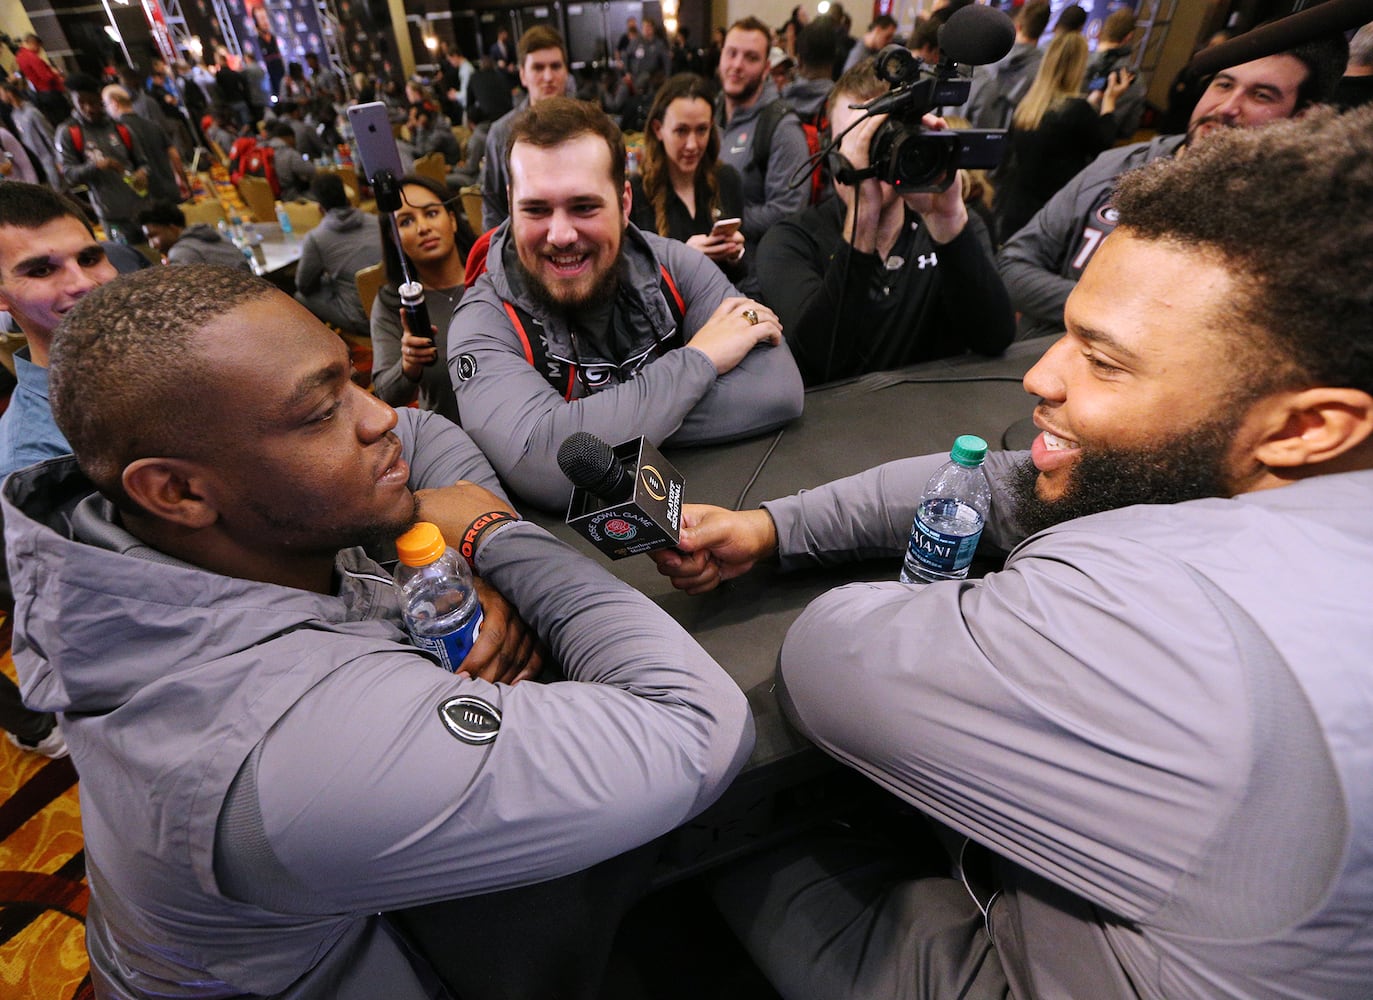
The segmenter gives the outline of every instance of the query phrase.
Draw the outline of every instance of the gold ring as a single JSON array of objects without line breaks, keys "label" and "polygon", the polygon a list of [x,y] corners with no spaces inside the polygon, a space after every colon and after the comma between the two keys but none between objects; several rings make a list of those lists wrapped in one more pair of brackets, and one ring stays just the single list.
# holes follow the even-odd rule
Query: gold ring
[{"label": "gold ring", "polygon": [[747,308],[741,312],[743,316],[751,325],[757,325],[759,321],[759,317],[757,311],[752,308]]}]

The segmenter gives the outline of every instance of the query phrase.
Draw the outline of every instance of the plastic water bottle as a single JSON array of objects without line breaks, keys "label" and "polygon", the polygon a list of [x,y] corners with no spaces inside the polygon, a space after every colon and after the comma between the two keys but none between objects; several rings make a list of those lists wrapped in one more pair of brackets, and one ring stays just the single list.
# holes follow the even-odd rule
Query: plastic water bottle
[{"label": "plastic water bottle", "polygon": [[280,200],[275,203],[275,215],[282,233],[287,239],[293,238],[293,230],[289,214],[283,203]]},{"label": "plastic water bottle", "polygon": [[974,435],[962,435],[956,439],[947,462],[928,480],[915,515],[900,577],[902,583],[916,583],[965,578],[991,506],[991,489],[982,466],[988,447],[983,439]]},{"label": "plastic water bottle", "polygon": [[394,575],[403,619],[415,645],[437,657],[443,667],[451,672],[457,672],[479,634],[483,616],[467,563],[456,551],[447,547],[438,526],[428,522],[419,522],[395,541],[399,561]]}]

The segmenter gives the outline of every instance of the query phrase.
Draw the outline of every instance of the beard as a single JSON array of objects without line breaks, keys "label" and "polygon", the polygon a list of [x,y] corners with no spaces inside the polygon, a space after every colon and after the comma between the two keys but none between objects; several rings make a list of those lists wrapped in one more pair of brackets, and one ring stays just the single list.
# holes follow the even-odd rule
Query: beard
[{"label": "beard", "polygon": [[533,297],[545,310],[555,313],[577,313],[591,310],[610,302],[615,298],[618,288],[618,278],[624,257],[624,240],[622,236],[615,258],[603,273],[596,276],[587,290],[581,294],[557,294],[523,263],[518,254],[513,255],[515,266],[525,287]]},{"label": "beard", "polygon": [[1234,495],[1233,478],[1227,472],[1226,459],[1242,414],[1238,413],[1213,419],[1177,435],[1134,448],[1083,447],[1061,496],[1051,500],[1042,499],[1037,490],[1038,470],[1029,459],[1015,469],[1010,485],[1015,507],[1015,519],[1027,537],[1056,524],[1097,513],[1139,504],[1172,504],[1191,500]]},{"label": "beard", "polygon": [[244,499],[244,505],[265,523],[286,537],[286,546],[300,553],[310,553],[318,555],[334,555],[342,549],[359,546],[370,552],[387,552],[399,536],[412,527],[419,519],[420,500],[414,495],[408,509],[393,516],[339,524],[326,531],[319,531],[319,509],[301,510],[283,509],[278,505],[257,499]]}]

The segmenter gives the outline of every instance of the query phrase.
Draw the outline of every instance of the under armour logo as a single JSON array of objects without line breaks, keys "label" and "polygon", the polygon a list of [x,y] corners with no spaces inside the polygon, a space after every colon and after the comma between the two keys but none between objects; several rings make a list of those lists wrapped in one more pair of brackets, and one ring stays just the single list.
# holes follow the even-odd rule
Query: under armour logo
[{"label": "under armour logo", "polygon": [[937,255],[934,251],[927,255],[922,254],[917,257],[917,261],[919,269],[924,269],[928,266],[937,266],[938,262]]}]

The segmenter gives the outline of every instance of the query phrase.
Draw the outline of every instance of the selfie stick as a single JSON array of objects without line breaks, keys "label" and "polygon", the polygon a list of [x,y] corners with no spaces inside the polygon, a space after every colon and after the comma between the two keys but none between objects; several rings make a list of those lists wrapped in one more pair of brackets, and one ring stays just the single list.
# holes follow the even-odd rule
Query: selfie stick
[{"label": "selfie stick", "polygon": [[378,210],[386,213],[405,280],[398,288],[402,309],[412,336],[431,339],[432,326],[425,302],[421,283],[415,279],[406,255],[401,248],[401,241],[395,214],[403,205],[402,193],[396,178],[390,170],[380,169],[372,176],[371,182]]}]

